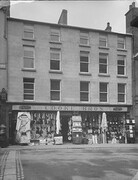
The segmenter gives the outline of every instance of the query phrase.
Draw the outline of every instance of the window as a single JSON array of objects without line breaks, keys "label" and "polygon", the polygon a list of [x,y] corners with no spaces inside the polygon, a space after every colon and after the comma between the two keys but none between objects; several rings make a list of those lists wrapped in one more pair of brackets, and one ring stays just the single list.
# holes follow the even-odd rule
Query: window
[{"label": "window", "polygon": [[107,47],[107,36],[103,34],[102,33],[99,37],[99,46],[102,47]]},{"label": "window", "polygon": [[32,25],[24,25],[24,38],[30,39],[34,39],[34,26]]},{"label": "window", "polygon": [[51,100],[56,101],[60,101],[60,80],[51,80],[51,91],[50,89],[51,95],[50,93]]},{"label": "window", "polygon": [[107,102],[108,86],[108,83],[100,83],[100,89],[99,87],[100,97],[100,102]]},{"label": "window", "polygon": [[89,101],[89,82],[80,82],[80,101]]},{"label": "window", "polygon": [[24,100],[34,100],[34,79],[32,78],[23,78],[23,83],[24,93],[23,97],[24,95]]},{"label": "window", "polygon": [[51,41],[54,42],[60,42],[60,30],[58,29],[51,29]]},{"label": "window", "polygon": [[107,74],[108,72],[108,54],[100,53],[99,56],[99,73],[102,73]]},{"label": "window", "polygon": [[58,49],[50,49],[50,70],[60,70],[60,66],[61,56],[61,51]]},{"label": "window", "polygon": [[80,72],[89,72],[89,52],[80,52]]},{"label": "window", "polygon": [[126,73],[126,59],[125,61],[126,57],[122,55],[118,55],[117,66],[117,74],[120,75],[125,75]]},{"label": "window", "polygon": [[30,47],[24,46],[24,56],[23,57],[24,61],[24,65],[23,63],[24,68],[34,68],[34,61],[35,57],[34,53],[35,55],[34,48]]},{"label": "window", "polygon": [[118,84],[118,102],[124,103],[125,102],[126,92],[126,85],[124,84]]},{"label": "window", "polygon": [[117,44],[117,48],[120,49],[125,49],[125,38],[121,36],[118,36]]},{"label": "window", "polygon": [[89,45],[89,37],[88,33],[84,32],[80,32],[80,44],[83,45]]}]

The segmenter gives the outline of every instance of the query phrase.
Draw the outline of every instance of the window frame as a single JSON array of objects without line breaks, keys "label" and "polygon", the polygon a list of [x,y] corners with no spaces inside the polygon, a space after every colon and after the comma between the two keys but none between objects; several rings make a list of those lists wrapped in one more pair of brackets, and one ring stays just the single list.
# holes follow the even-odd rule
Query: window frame
[{"label": "window frame", "polygon": [[[80,45],[85,46],[89,46],[89,33],[87,32],[80,32]],[[86,40],[87,43],[83,43],[83,40]]]},{"label": "window frame", "polygon": [[[118,95],[117,93],[117,99],[118,103],[126,103],[126,84],[124,83],[118,83],[117,88],[118,88],[117,91]],[[119,92],[119,85],[123,85],[124,91],[125,92]],[[123,95],[123,97],[124,101],[119,101],[119,95]]]},{"label": "window frame", "polygon": [[[109,84],[110,83],[104,82],[99,82],[99,102],[102,103],[108,103],[108,95],[109,91],[108,93],[109,89],[108,91],[109,86],[108,88]],[[102,84],[106,85],[106,87],[107,91],[101,91],[101,86]],[[106,101],[102,101],[101,99],[103,98],[100,96],[105,95],[106,95]]]},{"label": "window frame", "polygon": [[[50,49],[50,71],[61,71],[61,49],[51,48]],[[52,68],[52,62],[54,62],[55,60],[56,64],[58,61],[58,67],[60,67],[56,69]],[[56,59],[55,57],[55,59],[51,57],[52,53],[57,54],[59,55],[59,59]]]},{"label": "window frame", "polygon": [[[108,38],[106,34],[100,34],[99,37],[99,47],[107,48],[108,45],[107,40]],[[105,44],[106,45],[102,45],[103,41]]]},{"label": "window frame", "polygon": [[[125,50],[126,46],[126,42],[125,37],[121,36],[118,36],[117,39],[117,49],[120,49]],[[121,44],[121,48],[120,46]],[[122,46],[123,46],[123,47],[122,48]]]},{"label": "window frame", "polygon": [[[23,78],[23,100],[26,101],[34,101],[35,99],[35,79],[33,78]],[[31,85],[29,84],[33,85],[33,88],[32,89],[26,88],[25,89],[25,85]],[[32,97],[34,98],[30,99],[25,98],[25,95],[29,96],[27,95],[32,95]],[[32,93],[27,93],[24,91],[32,91]]]},{"label": "window frame", "polygon": [[[120,76],[126,76],[126,55],[117,55],[117,75]],[[119,74],[119,67],[122,68],[123,66],[123,71],[124,73],[123,74]],[[123,65],[119,64],[118,61],[122,61],[125,63]],[[118,57],[124,57],[122,59]]]},{"label": "window frame", "polygon": [[[50,40],[51,42],[60,43],[61,41],[61,34],[60,29],[52,28],[51,29],[50,36]],[[54,40],[54,38],[51,38],[56,36],[58,40]]]},{"label": "window frame", "polygon": [[[80,97],[80,102],[89,102],[90,100],[90,82],[88,81],[80,81]],[[87,86],[88,92],[86,89],[85,91],[81,89],[84,87],[81,86],[82,84],[83,83],[87,84]],[[87,94],[87,100],[83,100],[82,94]],[[85,87],[86,87],[86,86],[85,85]]]},{"label": "window frame", "polygon": [[[89,73],[89,69],[90,59],[90,53],[87,51],[80,51],[80,73]],[[87,57],[88,62],[87,60],[87,62],[81,59],[81,57]],[[86,71],[82,71],[84,65],[87,65],[86,69],[88,70]]]},{"label": "window frame", "polygon": [[[108,71],[109,66],[108,68],[109,65],[108,64],[109,59],[108,61],[109,58],[107,53],[99,53],[99,74],[106,74],[106,76],[109,72]],[[101,60],[100,56],[104,56],[102,55],[106,56],[106,61],[106,63],[100,62],[100,58]],[[106,72],[100,72],[101,68],[101,66],[105,66],[106,68]],[[105,58],[104,59],[103,57],[101,58],[105,60]]]},{"label": "window frame", "polygon": [[[57,79],[51,79],[50,82],[50,100],[56,102],[60,102],[61,100],[61,80]],[[59,90],[55,89],[52,89],[52,82],[54,82],[54,81],[59,83]],[[54,92],[58,93],[57,92],[60,94],[58,95],[59,97],[58,101],[57,99],[53,99],[52,97],[52,93],[54,93]]]},{"label": "window frame", "polygon": [[[30,24],[24,24],[24,28],[23,37],[25,39],[30,39],[31,40],[32,39],[33,41],[34,37],[34,25]],[[25,32],[28,33],[32,33],[32,36],[31,37],[25,36]]]},{"label": "window frame", "polygon": [[[35,48],[34,47],[24,46],[23,47],[23,69],[35,69]],[[33,66],[31,67],[25,67],[25,57],[27,62],[29,60],[32,62],[29,64],[33,64]],[[29,51],[33,53],[33,54],[32,58],[31,56],[25,56],[25,51]]]}]

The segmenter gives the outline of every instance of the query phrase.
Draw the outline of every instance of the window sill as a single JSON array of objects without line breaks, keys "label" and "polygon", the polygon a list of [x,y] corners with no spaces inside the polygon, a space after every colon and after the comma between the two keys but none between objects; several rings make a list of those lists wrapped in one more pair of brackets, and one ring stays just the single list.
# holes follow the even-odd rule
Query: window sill
[{"label": "window sill", "polygon": [[61,42],[55,41],[49,41],[49,43],[56,44],[63,44]]},{"label": "window sill", "polygon": [[128,78],[128,76],[122,75],[117,75],[117,78]]},{"label": "window sill", "polygon": [[80,72],[79,75],[90,76],[93,74],[85,72]]},{"label": "window sill", "polygon": [[34,38],[27,38],[23,37],[22,40],[31,41],[36,41],[36,39]]},{"label": "window sill", "polygon": [[90,48],[91,46],[90,45],[80,44],[78,45],[81,47],[85,47]]},{"label": "window sill", "polygon": [[36,69],[31,68],[33,69],[29,68],[23,68],[20,70],[25,71],[32,72],[36,72]]},{"label": "window sill", "polygon": [[127,49],[121,49],[117,48],[117,51],[122,51],[127,52]]},{"label": "window sill", "polygon": [[99,49],[102,49],[109,50],[109,47],[103,47],[105,46],[101,47],[103,46],[99,46]]},{"label": "window sill", "polygon": [[102,73],[98,74],[98,76],[103,77],[110,77],[110,75],[108,74],[100,74]]},{"label": "window sill", "polygon": [[49,70],[49,73],[62,74],[63,74],[63,72],[58,70]]}]

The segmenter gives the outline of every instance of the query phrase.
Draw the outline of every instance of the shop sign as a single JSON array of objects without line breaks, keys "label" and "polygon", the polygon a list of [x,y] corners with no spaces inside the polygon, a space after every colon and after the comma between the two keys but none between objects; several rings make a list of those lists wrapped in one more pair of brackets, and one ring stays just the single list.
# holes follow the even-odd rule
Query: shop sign
[{"label": "shop sign", "polygon": [[67,106],[59,105],[48,105],[44,106],[40,105],[13,105],[12,108],[12,110],[25,110],[40,111],[91,111],[110,112],[110,111],[115,112],[126,112],[128,111],[127,107],[108,107],[104,106],[106,107],[98,106],[69,106],[65,105]]}]

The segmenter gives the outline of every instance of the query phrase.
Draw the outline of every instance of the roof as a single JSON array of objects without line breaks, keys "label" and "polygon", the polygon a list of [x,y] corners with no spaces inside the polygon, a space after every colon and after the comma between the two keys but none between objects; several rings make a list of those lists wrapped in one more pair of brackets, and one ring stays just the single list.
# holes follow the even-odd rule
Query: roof
[{"label": "roof", "polygon": [[60,28],[60,27],[72,29],[76,29],[84,31],[92,31],[96,32],[94,31],[98,32],[110,34],[117,34],[127,36],[132,36],[132,34],[128,34],[127,32],[127,34],[114,32],[111,31],[111,32],[103,30],[97,29],[88,28],[75,26],[65,25],[58,24],[52,23],[43,22],[39,21],[28,20],[24,19],[21,19],[9,17],[7,19],[10,21],[14,21],[26,23],[38,24],[45,25],[54,26],[55,28],[55,26]]}]

